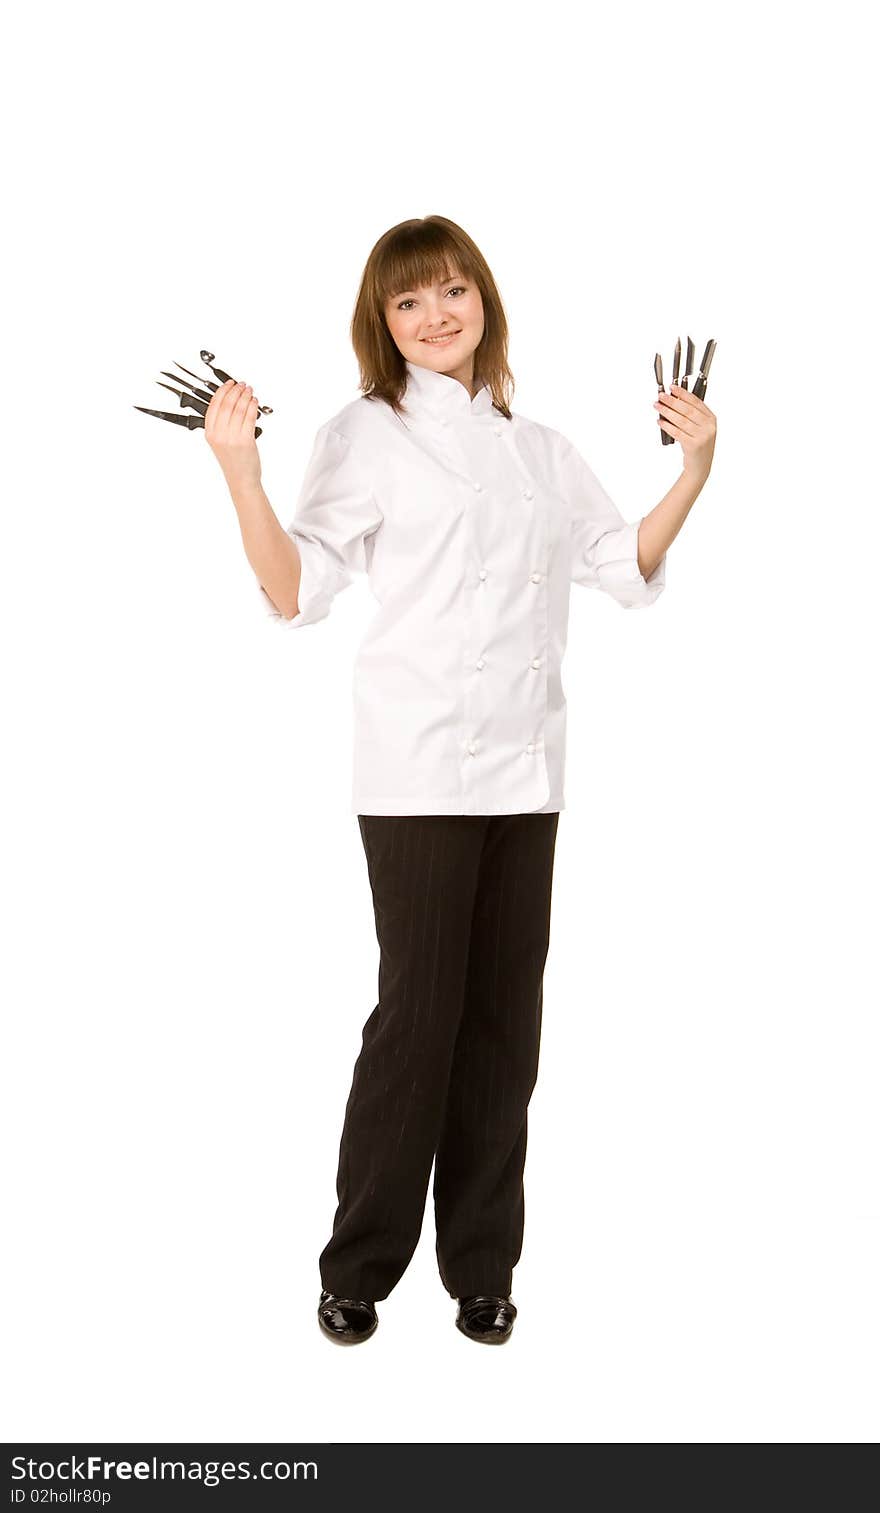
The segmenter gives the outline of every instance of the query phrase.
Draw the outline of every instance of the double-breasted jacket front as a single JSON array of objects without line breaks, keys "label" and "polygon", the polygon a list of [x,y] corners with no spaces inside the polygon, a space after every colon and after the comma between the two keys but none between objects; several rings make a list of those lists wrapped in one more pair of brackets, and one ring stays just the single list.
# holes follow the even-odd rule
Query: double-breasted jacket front
[{"label": "double-breasted jacket front", "polygon": [[352,686],[354,729],[351,811],[366,814],[498,814],[564,810],[566,703],[561,680],[572,583],[605,591],[624,607],[650,606],[665,587],[665,556],[646,581],[637,566],[638,524],[626,522],[582,456],[563,434],[514,412],[510,420],[495,409],[487,385],[472,400],[464,384],[449,376],[408,362],[403,419],[383,400],[357,397],[318,430],[289,530],[302,562],[298,615],[284,619],[258,584],[266,611],[284,629],[301,629],[326,617],[336,595],[363,571],[378,604],[356,655]]}]

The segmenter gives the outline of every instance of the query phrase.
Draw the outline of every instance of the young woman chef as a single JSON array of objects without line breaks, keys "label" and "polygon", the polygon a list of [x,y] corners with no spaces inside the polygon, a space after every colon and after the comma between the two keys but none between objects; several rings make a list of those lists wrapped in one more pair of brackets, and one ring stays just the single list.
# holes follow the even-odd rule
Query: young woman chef
[{"label": "young woman chef", "polygon": [[665,554],[710,474],[716,418],[703,402],[677,385],[657,403],[657,420],[683,447],[683,472],[661,502],[638,523],[626,523],[583,458],[564,436],[509,409],[508,325],[493,275],[474,241],[452,220],[431,215],[394,226],[373,246],[363,274],[350,329],[363,392],[318,429],[292,524],[284,530],[264,493],[254,432],[258,405],[250,386],[228,382],[215,393],[206,416],[206,438],[224,470],[264,608],[284,628],[301,629],[328,616],[335,595],[364,571],[379,605],[358,652],[353,689],[355,724],[352,802],[363,842],[380,950],[378,1002],[365,1024],[342,1129],[333,1233],[320,1256],[319,1326],[341,1344],[365,1341],[378,1326],[376,1307],[400,1281],[419,1240],[433,1162],[437,1265],[443,1285],[458,1303],[456,1324],[469,1338],[490,1344],[508,1340],[517,1310],[510,1293],[523,1239],[527,1108],[537,1077],[556,831],[564,800],[566,706],[560,679],[572,583],[599,588],[625,607],[650,606],[665,587]]}]

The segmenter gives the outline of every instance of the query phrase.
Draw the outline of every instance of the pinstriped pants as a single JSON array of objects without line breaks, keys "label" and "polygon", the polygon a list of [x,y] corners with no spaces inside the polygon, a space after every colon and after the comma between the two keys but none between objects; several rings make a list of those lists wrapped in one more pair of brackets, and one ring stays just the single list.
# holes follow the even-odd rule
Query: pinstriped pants
[{"label": "pinstriped pants", "polygon": [[378,1301],[387,1297],[408,1266],[420,1236],[433,1163],[437,1258],[441,1280],[453,1298],[482,1293],[509,1296],[523,1241],[527,1107],[537,1079],[543,1000],[543,972],[549,945],[552,876],[559,814],[538,812],[495,816],[358,816],[372,894],[379,947],[378,1002],[364,1026],[340,1142],[336,1210],[331,1237],[319,1259],[322,1286],[340,1296]]}]

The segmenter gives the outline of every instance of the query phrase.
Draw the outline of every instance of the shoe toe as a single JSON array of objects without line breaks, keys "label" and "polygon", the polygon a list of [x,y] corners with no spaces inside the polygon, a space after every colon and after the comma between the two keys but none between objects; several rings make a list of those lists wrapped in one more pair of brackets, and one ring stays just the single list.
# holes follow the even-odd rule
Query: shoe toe
[{"label": "shoe toe", "polygon": [[492,1295],[476,1295],[460,1299],[456,1325],[468,1337],[484,1343],[502,1343],[510,1338],[517,1310],[511,1298]]},{"label": "shoe toe", "polygon": [[378,1319],[374,1304],[370,1301],[339,1296],[322,1289],[318,1307],[319,1326],[328,1337],[342,1343],[357,1343],[370,1337],[377,1327]]}]

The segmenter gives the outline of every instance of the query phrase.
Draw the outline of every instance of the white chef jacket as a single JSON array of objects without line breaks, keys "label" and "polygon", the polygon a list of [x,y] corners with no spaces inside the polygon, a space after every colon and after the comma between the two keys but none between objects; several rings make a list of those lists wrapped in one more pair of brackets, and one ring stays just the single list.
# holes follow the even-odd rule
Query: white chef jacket
[{"label": "white chef jacket", "polygon": [[509,421],[495,408],[487,385],[472,398],[459,380],[407,361],[406,420],[385,401],[359,396],[318,429],[289,532],[303,561],[296,617],[285,619],[258,583],[267,613],[284,629],[300,629],[327,616],[335,596],[362,570],[379,605],[356,654],[353,679],[354,733],[351,813],[383,815],[428,814],[488,815],[564,810],[566,707],[560,672],[566,646],[571,583],[601,589],[626,608],[652,604],[665,587],[665,556],[646,581],[637,563],[638,524],[626,523],[583,458],[561,433],[514,412]]}]

